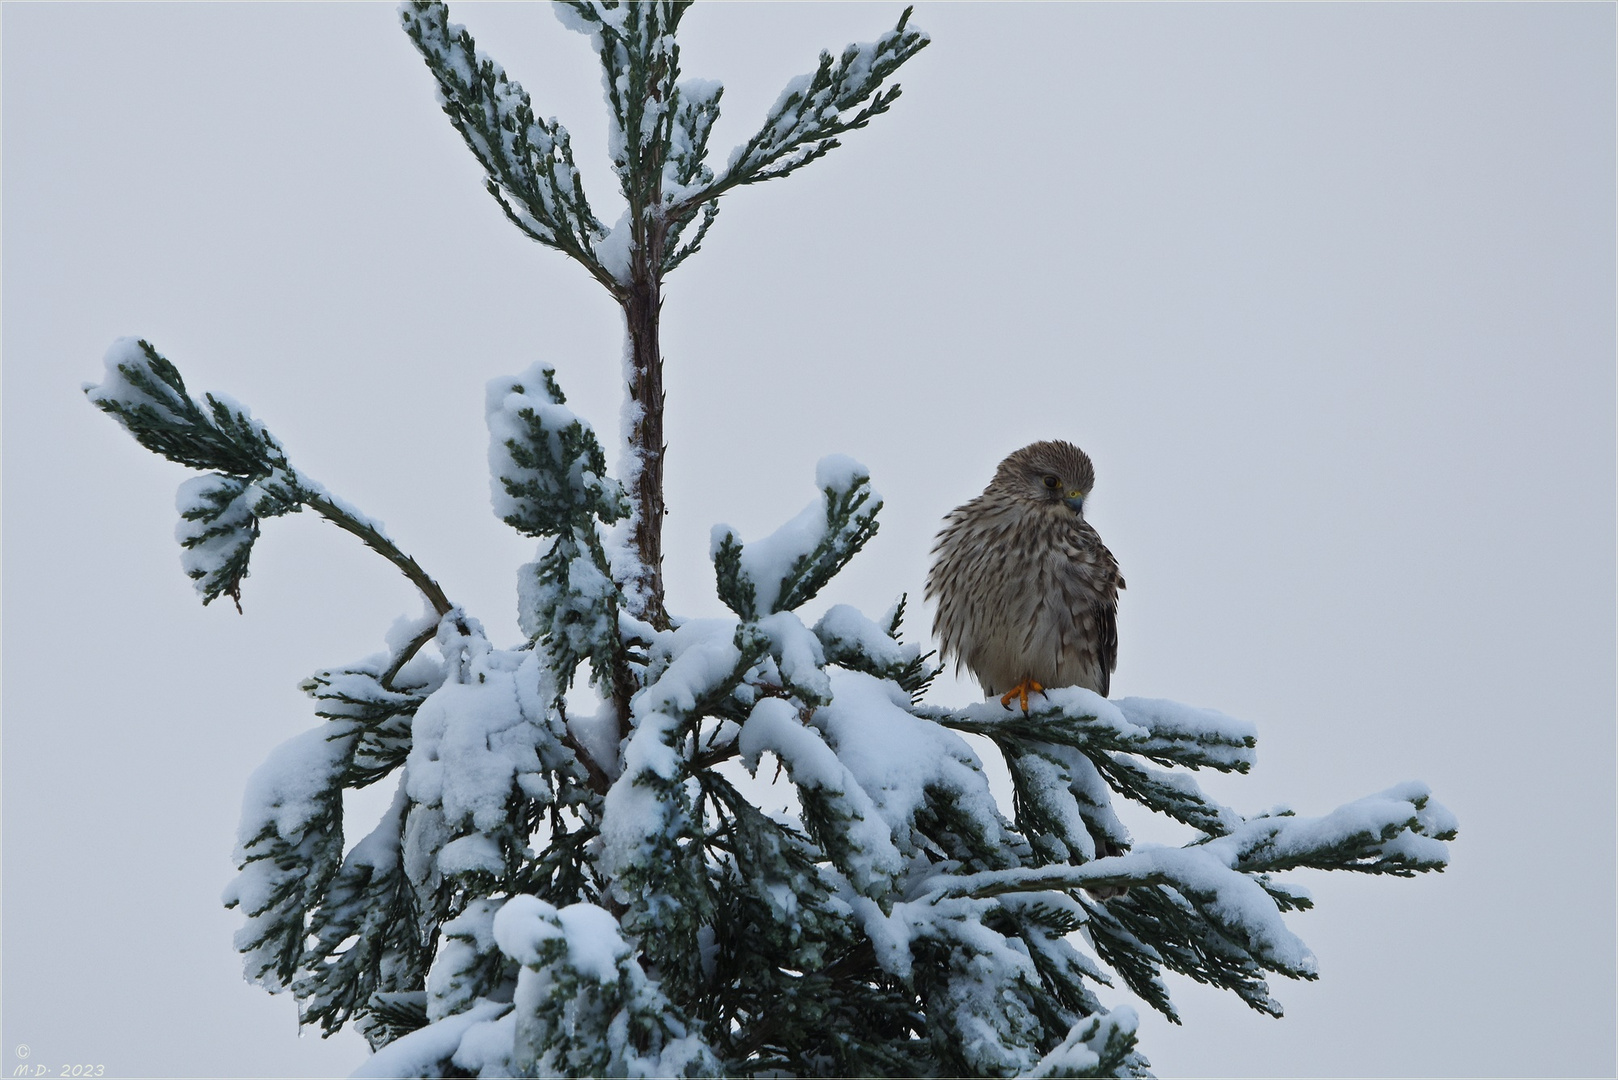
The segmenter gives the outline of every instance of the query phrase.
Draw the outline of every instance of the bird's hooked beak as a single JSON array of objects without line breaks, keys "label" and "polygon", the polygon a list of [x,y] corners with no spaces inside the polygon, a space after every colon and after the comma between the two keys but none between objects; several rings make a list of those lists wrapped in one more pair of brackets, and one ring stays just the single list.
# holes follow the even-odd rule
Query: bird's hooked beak
[{"label": "bird's hooked beak", "polygon": [[1071,490],[1067,492],[1064,502],[1077,514],[1082,512],[1084,501],[1087,493],[1082,491],[1075,490]]}]

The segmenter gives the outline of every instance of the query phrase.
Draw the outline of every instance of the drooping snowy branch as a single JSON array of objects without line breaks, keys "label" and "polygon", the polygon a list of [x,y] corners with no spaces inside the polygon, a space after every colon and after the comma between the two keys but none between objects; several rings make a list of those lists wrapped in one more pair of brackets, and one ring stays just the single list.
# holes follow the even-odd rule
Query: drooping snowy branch
[{"label": "drooping snowy branch", "polygon": [[1246,773],[1255,761],[1256,731],[1252,726],[1217,711],[1153,699],[1107,699],[1081,687],[1069,687],[1049,691],[1026,713],[986,702],[958,710],[937,710],[929,714],[953,729],[987,736],[996,741],[1032,740],[1070,746],[1087,751],[1129,751],[1160,764]]},{"label": "drooping snowy branch", "polygon": [[144,340],[125,338],[116,340],[103,359],[107,374],[101,383],[83,385],[89,401],[118,421],[141,445],[178,463],[212,473],[186,481],[179,489],[177,505],[181,518],[175,533],[183,549],[182,564],[207,604],[221,595],[230,595],[240,610],[240,592],[261,519],[299,511],[305,505],[360,540],[398,567],[441,615],[451,606],[438,584],[388,537],[381,525],[294,470],[279,442],[243,406],[222,395],[204,394],[204,404],[190,396],[177,369]]},{"label": "drooping snowy branch", "polygon": [[419,984],[431,958],[431,941],[424,928],[402,863],[403,825],[409,802],[402,783],[381,823],[352,849],[309,916],[309,944],[298,962],[298,974],[291,988],[302,1003],[301,1022],[318,1025],[329,1035],[368,1008],[374,994],[407,992]]},{"label": "drooping snowy branch", "polygon": [[905,869],[905,859],[893,841],[892,835],[875,802],[816,729],[804,725],[791,704],[779,698],[765,698],[756,704],[738,739],[743,761],[756,772],[763,752],[773,753],[785,766],[790,780],[798,788],[806,824],[836,866],[862,895],[877,896],[888,894]]},{"label": "drooping snowy branch", "polygon": [[250,980],[276,993],[289,987],[303,959],[308,912],[320,902],[342,862],[342,780],[361,735],[358,721],[340,721],[305,732],[284,744],[251,776],[244,799],[235,857],[241,872],[222,895],[226,908],[240,907],[247,920],[234,939]]},{"label": "drooping snowy branch", "polygon": [[293,471],[280,444],[245,408],[225,397],[208,394],[201,403],[190,396],[178,369],[144,340],[124,338],[115,342],[104,358],[106,376],[100,384],[86,384],[83,389],[92,403],[118,421],[141,445],[176,462],[209,473],[185,482],[178,491],[177,506],[181,519],[175,534],[183,549],[183,566],[206,604],[226,594],[240,606],[241,579],[246,576],[253,543],[259,535],[258,520],[298,511],[314,490]]}]

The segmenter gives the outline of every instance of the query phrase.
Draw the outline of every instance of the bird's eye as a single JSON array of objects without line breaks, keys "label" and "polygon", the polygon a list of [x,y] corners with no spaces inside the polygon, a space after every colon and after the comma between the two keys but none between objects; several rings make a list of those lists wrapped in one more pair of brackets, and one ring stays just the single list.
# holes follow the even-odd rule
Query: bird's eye
[{"label": "bird's eye", "polygon": [[1043,478],[1043,485],[1048,489],[1054,490],[1058,488],[1059,484],[1058,478],[1052,475],[1048,475]]}]

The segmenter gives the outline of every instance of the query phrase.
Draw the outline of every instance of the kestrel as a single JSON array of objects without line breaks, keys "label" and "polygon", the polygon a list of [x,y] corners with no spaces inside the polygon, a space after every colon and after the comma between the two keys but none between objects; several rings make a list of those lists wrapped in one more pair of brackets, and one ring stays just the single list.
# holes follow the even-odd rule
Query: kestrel
[{"label": "kestrel", "polygon": [[1118,591],[1125,587],[1115,559],[1083,515],[1083,505],[1094,484],[1093,464],[1081,449],[1064,441],[1040,441],[1020,449],[1001,462],[985,492],[949,513],[937,538],[925,596],[938,602],[933,631],[941,642],[941,657],[970,670],[988,695],[1000,694],[1003,706],[1016,699],[1027,712],[1027,696],[1048,687],[1080,685],[1106,697],[1117,656],[1116,616]]}]

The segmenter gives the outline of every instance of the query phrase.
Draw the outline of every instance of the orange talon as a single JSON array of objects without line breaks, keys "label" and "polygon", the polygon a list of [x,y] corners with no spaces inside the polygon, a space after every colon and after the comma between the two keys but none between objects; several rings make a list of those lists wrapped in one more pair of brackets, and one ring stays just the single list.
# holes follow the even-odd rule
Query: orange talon
[{"label": "orange talon", "polygon": [[1031,677],[1024,680],[1003,695],[1000,699],[1001,706],[1009,708],[1012,699],[1017,698],[1024,714],[1029,711],[1028,704],[1028,694],[1033,693],[1043,693],[1045,688],[1038,682]]}]

